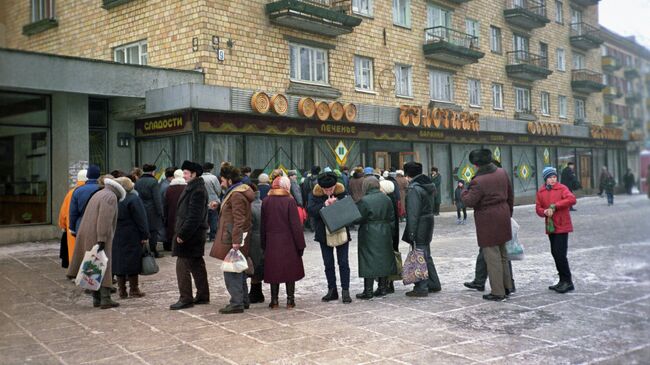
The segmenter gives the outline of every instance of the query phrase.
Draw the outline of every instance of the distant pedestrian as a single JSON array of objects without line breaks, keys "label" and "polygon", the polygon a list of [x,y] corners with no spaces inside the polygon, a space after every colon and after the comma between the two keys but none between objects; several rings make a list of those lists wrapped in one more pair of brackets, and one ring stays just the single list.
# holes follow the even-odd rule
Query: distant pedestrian
[{"label": "distant pedestrian", "polygon": [[249,185],[255,194],[255,198],[251,204],[251,216],[252,220],[249,253],[255,271],[251,277],[251,284],[249,294],[248,293],[250,304],[259,303],[263,303],[265,299],[262,289],[262,282],[264,278],[264,252],[261,241],[261,217],[262,202],[260,199],[260,193],[255,184],[251,183]]},{"label": "distant pedestrian", "polygon": [[400,193],[400,201],[398,207],[399,210],[398,213],[402,221],[405,218],[406,212],[405,210],[406,194],[408,187],[408,180],[405,176],[403,170],[396,170],[396,180]]},{"label": "distant pedestrian", "polygon": [[352,177],[349,182],[349,192],[352,198],[357,203],[363,196],[362,184],[364,176],[363,168],[357,166],[353,171]]},{"label": "distant pedestrian", "polygon": [[177,169],[174,173],[174,177],[170,183],[170,185],[166,190],[164,198],[164,218],[167,236],[164,238],[172,244],[176,235],[175,228],[176,230],[176,221],[178,205],[179,200],[187,184],[183,176],[184,175],[183,170]]},{"label": "distant pedestrian", "polygon": [[[566,186],[572,193],[580,189],[581,187],[580,183],[575,172],[575,164],[569,160],[566,167],[562,170],[561,177],[561,183]],[[573,207],[570,208],[571,212],[577,210]]]},{"label": "distant pedestrian", "polygon": [[290,192],[292,197],[293,197],[299,207],[304,207],[301,190],[297,180],[298,179],[297,172],[296,170],[289,170],[287,175],[290,180],[291,186]]},{"label": "distant pedestrian", "polygon": [[157,259],[164,256],[157,251],[158,233],[162,225],[163,215],[162,197],[160,191],[160,187],[154,175],[157,166],[150,164],[145,164],[142,169],[143,173],[141,177],[135,182],[135,188],[143,202],[147,213],[149,229],[150,229],[149,246],[151,251]]},{"label": "distant pedestrian", "polygon": [[[454,205],[456,206],[457,216],[457,224],[466,224],[467,214],[466,207],[462,200],[461,195],[464,189],[464,181],[460,179],[457,183],[457,186],[454,192]],[[461,221],[461,210],[463,214],[463,218]]]},{"label": "distant pedestrian", "polygon": [[215,237],[217,228],[218,218],[218,209],[221,201],[220,198],[222,191],[219,178],[213,174],[211,172],[214,167],[213,163],[207,162],[203,164],[203,173],[200,177],[204,180],[209,202],[208,205],[208,223],[209,227],[208,240],[213,241]]},{"label": "distant pedestrian", "polygon": [[258,189],[260,193],[260,199],[263,200],[265,199],[267,195],[271,188],[269,175],[265,173],[261,173],[258,177]]},{"label": "distant pedestrian", "polygon": [[69,212],[70,214],[70,206],[73,194],[77,188],[84,185],[87,179],[87,169],[81,169],[77,175],[77,181],[75,187],[68,191],[60,208],[59,215],[59,227],[63,232],[59,257],[62,261],[62,268],[68,268],[74,252],[75,238],[69,227],[70,220]]},{"label": "distant pedestrian", "polygon": [[608,206],[614,205],[614,190],[616,182],[612,174],[608,170],[606,166],[602,166],[601,173],[599,179],[599,195],[603,196],[602,195],[603,190],[607,197]]},{"label": "distant pedestrian", "polygon": [[159,184],[161,197],[163,204],[163,223],[158,233],[158,236],[162,242],[163,246],[163,250],[167,251],[171,251],[172,243],[169,237],[174,235],[173,234],[169,235],[167,233],[167,227],[165,213],[164,209],[166,191],[174,177],[174,173],[177,169],[174,167],[169,167],[165,169],[165,178]]},{"label": "distant pedestrian", "polygon": [[635,184],[635,177],[630,168],[628,168],[626,173],[623,177],[624,186],[626,191],[626,194],[630,195],[632,194],[632,190]]},{"label": "distant pedestrian", "polygon": [[568,243],[568,236],[573,230],[569,208],[576,203],[576,198],[567,187],[557,181],[557,172],[553,167],[548,167],[543,170],[543,177],[545,184],[538,190],[536,198],[536,213],[541,217],[545,218],[546,233],[549,238],[552,253],[559,276],[559,282],[555,285],[548,288],[562,294],[575,289],[574,287],[567,257]]},{"label": "distant pedestrian", "polygon": [[250,176],[251,176],[252,172],[252,168],[248,166],[244,166],[241,168],[242,178],[242,183],[247,185],[251,183],[252,183]]},{"label": "distant pedestrian", "polygon": [[434,204],[433,211],[434,209],[434,216],[439,216],[440,214],[441,196],[442,192],[441,187],[441,176],[438,168],[434,166],[431,169],[431,179],[435,187]]}]

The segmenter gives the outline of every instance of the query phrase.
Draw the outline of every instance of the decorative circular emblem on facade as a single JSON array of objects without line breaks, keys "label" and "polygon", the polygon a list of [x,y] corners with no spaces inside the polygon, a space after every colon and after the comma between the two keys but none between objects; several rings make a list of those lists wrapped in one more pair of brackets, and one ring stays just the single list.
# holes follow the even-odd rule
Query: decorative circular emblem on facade
[{"label": "decorative circular emblem on facade", "polygon": [[331,114],[331,118],[336,121],[340,121],[343,117],[345,113],[343,105],[339,102],[338,101],[334,101],[329,104],[330,114]]},{"label": "decorative circular emblem on facade", "polygon": [[300,115],[307,118],[312,118],[316,112],[316,108],[314,100],[308,97],[305,97],[300,99],[298,105],[298,111],[299,115]]},{"label": "decorative circular emblem on facade", "polygon": [[545,148],[543,154],[544,159],[544,163],[546,166],[550,165],[550,158],[551,160],[550,152],[548,148]]},{"label": "decorative circular emblem on facade", "polygon": [[532,170],[530,166],[525,163],[518,166],[518,175],[521,180],[528,180],[530,179],[532,174]]},{"label": "decorative circular emblem on facade", "polygon": [[501,152],[500,147],[496,147],[493,152],[493,156],[494,160],[500,163],[501,161]]},{"label": "decorative circular emblem on facade", "polygon": [[357,109],[355,105],[351,103],[348,103],[344,105],[344,116],[346,121],[350,122],[354,122],[357,116]]},{"label": "decorative circular emblem on facade", "polygon": [[275,94],[271,99],[271,108],[275,113],[279,115],[285,115],[288,109],[288,101],[286,97],[284,95],[280,94]]},{"label": "decorative circular emblem on facade", "polygon": [[328,119],[330,115],[330,109],[328,103],[323,101],[320,101],[316,103],[316,114],[319,120],[324,121]]},{"label": "decorative circular emblem on facade", "polygon": [[269,97],[266,93],[262,92],[257,92],[252,95],[251,101],[251,106],[253,110],[259,113],[263,114],[268,112],[270,107],[270,101]]},{"label": "decorative circular emblem on facade", "polygon": [[459,179],[464,181],[467,183],[469,183],[473,177],[475,173],[473,165],[467,164],[460,169],[459,168],[459,172],[457,176]]}]

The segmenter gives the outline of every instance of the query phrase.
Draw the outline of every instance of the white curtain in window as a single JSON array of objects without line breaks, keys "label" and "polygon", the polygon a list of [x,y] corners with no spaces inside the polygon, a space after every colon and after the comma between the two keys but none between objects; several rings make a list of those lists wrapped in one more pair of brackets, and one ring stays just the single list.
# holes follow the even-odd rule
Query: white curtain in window
[{"label": "white curtain in window", "polygon": [[430,96],[432,100],[445,101],[451,102],[453,98],[453,74],[436,70],[430,70]]},{"label": "white curtain in window", "polygon": [[236,166],[242,166],[244,162],[243,159],[243,137],[240,135],[231,135],[209,134],[204,136],[205,154],[206,161],[212,162],[218,167],[222,162],[227,161]]}]

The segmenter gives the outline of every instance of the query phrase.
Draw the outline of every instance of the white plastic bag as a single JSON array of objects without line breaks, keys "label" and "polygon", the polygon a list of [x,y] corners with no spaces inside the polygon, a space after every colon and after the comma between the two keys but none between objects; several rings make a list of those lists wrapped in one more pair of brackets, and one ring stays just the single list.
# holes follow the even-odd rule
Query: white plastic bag
[{"label": "white plastic bag", "polygon": [[519,243],[518,238],[519,224],[511,217],[511,221],[512,239],[506,243],[506,248],[509,260],[524,260],[524,250],[523,246]]},{"label": "white plastic bag", "polygon": [[246,259],[244,255],[238,250],[231,249],[228,253],[225,258],[221,269],[225,272],[239,273],[243,272],[248,269],[248,264]]},{"label": "white plastic bag", "polygon": [[99,290],[103,278],[107,268],[108,259],[103,250],[98,252],[99,245],[94,245],[90,250],[86,252],[75,280],[75,283],[82,288],[95,291]]}]

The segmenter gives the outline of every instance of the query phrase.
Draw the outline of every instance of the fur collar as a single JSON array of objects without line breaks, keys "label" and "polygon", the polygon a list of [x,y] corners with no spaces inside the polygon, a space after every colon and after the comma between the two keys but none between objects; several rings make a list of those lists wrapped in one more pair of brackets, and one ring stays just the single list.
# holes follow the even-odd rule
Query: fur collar
[{"label": "fur collar", "polygon": [[170,185],[170,186],[179,185],[187,185],[186,181],[182,178],[179,179],[175,178],[171,180]]},{"label": "fur collar", "polygon": [[289,192],[281,188],[277,188],[275,189],[271,189],[268,193],[269,196],[289,196],[290,194]]},{"label": "fur collar", "polygon": [[[318,197],[324,196],[325,194],[322,187],[321,187],[317,183],[314,188],[312,194],[313,192],[313,196]],[[337,182],[335,186],[334,193],[335,196],[341,194],[345,192],[345,188],[343,184]]]},{"label": "fur collar", "polygon": [[117,196],[118,194],[118,199],[120,202],[124,200],[126,196],[126,190],[117,182],[112,179],[105,179],[103,184],[107,187],[112,188],[116,193]]},{"label": "fur collar", "polygon": [[479,176],[488,174],[493,173],[497,170],[497,166],[492,163],[488,163],[490,164],[484,165],[479,167],[477,172],[476,172],[475,176]]}]

